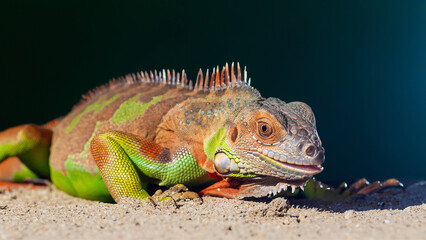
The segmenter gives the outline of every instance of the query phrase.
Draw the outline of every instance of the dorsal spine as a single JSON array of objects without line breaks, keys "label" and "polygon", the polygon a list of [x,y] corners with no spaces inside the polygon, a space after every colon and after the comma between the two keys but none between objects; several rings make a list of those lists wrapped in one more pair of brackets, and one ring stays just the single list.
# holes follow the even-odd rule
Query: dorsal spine
[{"label": "dorsal spine", "polygon": [[245,67],[242,77],[240,65],[238,62],[236,68],[236,74],[234,63],[231,64],[231,71],[229,71],[229,66],[227,62],[220,72],[219,66],[213,69],[212,74],[209,76],[209,69],[206,70],[206,74],[204,74],[200,67],[194,86],[192,80],[188,80],[185,70],[180,73],[174,70],[164,69],[161,71],[153,70],[155,71],[142,71],[125,75],[124,77],[114,78],[107,83],[96,88],[83,95],[81,102],[75,106],[77,106],[105,92],[122,86],[141,83],[157,84],[180,87],[196,91],[213,91],[230,88],[236,86],[250,86],[251,81],[249,77],[247,81],[247,72]]}]

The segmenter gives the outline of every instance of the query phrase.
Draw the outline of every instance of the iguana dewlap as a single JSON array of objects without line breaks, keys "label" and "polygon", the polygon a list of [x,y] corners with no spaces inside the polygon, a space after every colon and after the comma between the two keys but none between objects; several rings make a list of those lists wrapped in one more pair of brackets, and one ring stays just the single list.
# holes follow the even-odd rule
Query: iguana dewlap
[{"label": "iguana dewlap", "polygon": [[314,114],[309,106],[300,102],[287,103],[275,98],[263,98],[249,83],[246,73],[242,74],[238,65],[235,74],[233,64],[229,70],[228,64],[220,71],[218,67],[212,74],[199,72],[195,85],[188,83],[185,71],[181,74],[164,70],[160,72],[142,72],[114,80],[84,96],[83,100],[66,116],[49,125],[39,126],[28,124],[9,129],[0,133],[0,160],[16,155],[33,172],[41,177],[50,178],[56,187],[72,195],[93,200],[110,201],[112,197],[116,202],[128,197],[143,199],[149,196],[146,190],[147,184],[156,184],[161,186],[214,184],[200,192],[204,194],[232,198],[257,197],[286,190],[288,185],[293,188],[304,184],[314,175],[322,171],[321,165],[324,161],[324,150],[316,129]]}]

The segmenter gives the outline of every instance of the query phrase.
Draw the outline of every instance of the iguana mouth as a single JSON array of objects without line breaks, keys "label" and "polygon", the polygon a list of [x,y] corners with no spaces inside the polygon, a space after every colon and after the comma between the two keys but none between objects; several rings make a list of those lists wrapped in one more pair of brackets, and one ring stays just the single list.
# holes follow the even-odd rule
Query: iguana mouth
[{"label": "iguana mouth", "polygon": [[[286,161],[286,157],[283,155],[275,155],[271,156],[265,155],[265,152],[261,149],[239,148],[245,152],[261,159],[269,165],[271,165],[278,169],[282,169],[293,172],[303,175],[308,176],[308,175],[312,176],[319,173],[323,171],[323,167],[319,164],[300,164],[290,163]],[[317,155],[322,158],[324,154],[323,152]]]},{"label": "iguana mouth", "polygon": [[[288,163],[280,161],[279,162],[282,164],[288,166],[288,168],[292,168],[296,169],[300,171],[302,171],[308,174],[313,174],[311,175],[317,174],[323,171],[323,167],[320,165],[300,165]],[[279,160],[275,160],[277,161]]]},{"label": "iguana mouth", "polygon": [[319,173],[323,171],[323,167],[320,165],[303,165],[288,163],[275,158],[271,158],[262,154],[259,154],[260,158],[269,163],[280,167],[289,170],[296,172],[299,172],[305,175],[311,175],[311,176]]}]

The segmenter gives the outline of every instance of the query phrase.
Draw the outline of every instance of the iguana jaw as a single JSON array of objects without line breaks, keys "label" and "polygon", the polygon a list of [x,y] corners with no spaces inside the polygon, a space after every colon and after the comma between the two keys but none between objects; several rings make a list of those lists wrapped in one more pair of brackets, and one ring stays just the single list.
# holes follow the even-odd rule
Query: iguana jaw
[{"label": "iguana jaw", "polygon": [[256,178],[244,179],[240,182],[238,198],[253,197],[257,197],[274,196],[282,192],[286,192],[287,195],[297,194],[297,188],[303,189],[303,187],[306,183],[312,177],[308,177],[302,180],[292,181],[276,177],[266,176],[260,176]]},{"label": "iguana jaw", "polygon": [[[320,165],[300,165],[288,163],[268,157],[258,152],[255,153],[246,151],[246,156],[251,161],[244,160],[235,156],[227,147],[218,149],[215,155],[215,171],[224,178],[221,184],[203,190],[202,194],[213,195],[232,198],[275,196],[278,193],[287,191],[285,195],[290,195],[294,193],[299,186],[303,191],[303,185],[314,175],[322,171],[323,167]],[[247,167],[247,163],[255,162],[256,160],[258,164],[264,163],[263,168],[255,170],[255,174],[253,168]],[[236,164],[237,161],[245,164]]]},{"label": "iguana jaw", "polygon": [[221,181],[216,183],[201,191],[200,194],[205,195],[210,195],[223,197],[230,198],[235,198],[240,199],[249,197],[253,197],[258,198],[268,196],[274,196],[281,192],[285,192],[286,196],[296,195],[298,192],[298,187],[303,190],[303,187],[310,178],[310,177],[303,179],[295,181],[291,181],[282,178],[270,176],[261,175],[252,178],[236,177],[226,177]]},{"label": "iguana jaw", "polygon": [[[286,159],[276,155],[268,156],[264,155],[262,150],[249,149],[245,148],[238,148],[233,151],[227,150],[228,147],[223,148],[219,148],[215,155],[215,167],[221,166],[227,166],[227,170],[218,172],[221,176],[236,177],[251,177],[266,176],[275,177],[282,180],[296,182],[304,179],[308,179],[324,170],[320,163],[324,161],[324,155],[322,151],[318,156],[318,159],[314,159],[311,164],[298,164],[286,162]],[[240,157],[242,152],[244,152],[244,158]]]},{"label": "iguana jaw", "polygon": [[240,198],[249,197],[255,197],[274,196],[279,193],[287,191],[287,194],[292,194],[296,192],[296,188],[300,187],[303,191],[303,185],[305,185],[308,180],[312,178],[312,176],[319,173],[323,171],[323,167],[320,165],[303,165],[288,163],[278,159],[271,158],[260,153],[259,154],[259,158],[265,162],[270,166],[274,166],[279,169],[286,169],[286,171],[290,171],[299,175],[297,180],[293,180],[287,176],[285,177],[265,175],[260,175],[254,178],[247,178],[242,180],[239,187],[240,190],[239,195]]}]

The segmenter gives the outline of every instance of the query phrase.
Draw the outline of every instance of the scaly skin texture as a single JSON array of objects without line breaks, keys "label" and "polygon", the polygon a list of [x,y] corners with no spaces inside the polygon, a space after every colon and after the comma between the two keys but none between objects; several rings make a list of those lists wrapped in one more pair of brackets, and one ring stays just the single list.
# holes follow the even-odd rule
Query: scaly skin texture
[{"label": "scaly skin texture", "polygon": [[[234,65],[229,69],[227,64],[220,73],[218,68],[204,78],[200,69],[196,84],[188,83],[185,72],[181,74],[164,70],[159,73],[140,72],[111,82],[90,92],[67,116],[43,126],[23,125],[0,132],[0,160],[16,156],[30,169],[29,174],[50,178],[58,188],[72,195],[93,200],[118,202],[129,197],[142,200],[148,198],[147,185],[169,186],[178,184],[193,185],[214,184],[204,189],[201,194],[232,198],[259,197],[278,193],[290,187],[295,191],[295,187],[302,186],[314,175],[322,171],[321,165],[324,161],[324,152],[316,128],[314,115],[309,106],[300,102],[287,103],[275,98],[262,98],[258,91],[249,86],[246,73],[242,75],[239,66],[234,74]],[[309,185],[311,190],[307,195],[314,197],[325,192],[318,191],[320,184],[315,182]],[[9,168],[13,171],[24,168]]]}]

